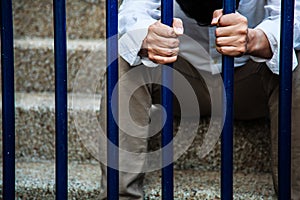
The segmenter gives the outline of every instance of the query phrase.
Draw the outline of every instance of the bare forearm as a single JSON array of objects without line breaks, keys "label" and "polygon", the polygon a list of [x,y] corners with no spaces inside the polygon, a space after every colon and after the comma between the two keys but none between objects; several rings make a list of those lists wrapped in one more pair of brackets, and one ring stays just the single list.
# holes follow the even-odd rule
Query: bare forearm
[{"label": "bare forearm", "polygon": [[269,59],[270,58],[274,55],[273,54],[267,37],[263,31],[259,29],[248,29],[248,36],[247,41],[248,39],[247,46],[247,54],[252,56]]}]

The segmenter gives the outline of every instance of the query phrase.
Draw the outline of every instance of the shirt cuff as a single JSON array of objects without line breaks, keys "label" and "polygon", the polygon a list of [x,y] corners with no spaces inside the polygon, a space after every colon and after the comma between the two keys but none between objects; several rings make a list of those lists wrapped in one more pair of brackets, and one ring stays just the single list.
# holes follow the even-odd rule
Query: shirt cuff
[{"label": "shirt cuff", "polygon": [[147,34],[148,30],[149,29],[138,29],[140,30],[136,30],[128,32],[122,36],[119,40],[119,53],[122,58],[128,62],[130,66],[134,66],[138,65],[143,64],[148,67],[156,67],[159,65],[146,58],[141,58],[138,54],[142,45],[142,43]]},{"label": "shirt cuff", "polygon": [[143,39],[145,38],[147,33],[147,29],[138,29],[140,30],[136,30],[130,31],[123,35],[121,37],[119,40],[119,55],[125,60],[132,66],[133,66],[137,65],[141,63],[141,60],[139,56],[138,57],[138,53],[141,47]]},{"label": "shirt cuff", "polygon": [[270,20],[266,20],[259,24],[255,29],[259,29],[263,31],[265,34],[268,40],[273,54],[272,58],[268,59],[264,59],[259,57],[250,56],[252,57],[250,58],[256,62],[265,62],[266,64],[270,69],[273,73],[279,74],[279,49],[280,43],[279,45],[280,37],[280,28],[279,26],[280,22],[279,17],[278,19]]},{"label": "shirt cuff", "polygon": [[[279,25],[280,21],[276,20],[272,21],[268,20],[265,20],[254,29],[259,29],[263,31],[266,35],[270,45],[273,54],[272,58],[268,59],[261,58],[259,57],[251,56],[251,59],[256,62],[265,62],[266,64],[273,73],[278,74],[279,74],[279,62],[280,36],[280,27]],[[295,69],[298,64],[295,52],[293,52],[293,70]]]},{"label": "shirt cuff", "polygon": [[141,61],[145,66],[150,67],[156,67],[160,65],[158,64],[153,62],[147,58],[142,58]]}]

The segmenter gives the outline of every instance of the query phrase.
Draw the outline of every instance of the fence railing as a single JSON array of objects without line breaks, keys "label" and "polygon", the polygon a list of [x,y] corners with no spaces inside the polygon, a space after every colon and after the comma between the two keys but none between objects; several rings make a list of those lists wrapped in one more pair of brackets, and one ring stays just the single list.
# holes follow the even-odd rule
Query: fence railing
[{"label": "fence railing", "polygon": [[[14,62],[12,0],[1,0],[1,45],[2,111],[3,143],[3,199],[15,199],[15,112],[14,89]],[[286,0],[282,2],[280,54],[280,73],[279,136],[279,199],[290,199],[291,193],[291,100],[293,35],[294,4],[294,0]],[[54,22],[55,64],[56,142],[56,199],[67,199],[68,190],[67,135],[68,130],[67,127],[68,118],[67,113],[67,55],[66,32],[66,11],[65,0],[53,0]],[[233,199],[233,76],[233,70],[234,58],[225,56],[223,58],[223,78],[225,87],[226,109],[225,123],[222,134],[221,193],[221,199]],[[107,132],[108,138],[114,145],[118,146],[118,127],[112,113],[112,109],[111,105],[118,106],[118,102],[112,102],[112,92],[118,81],[118,42],[116,37],[118,28],[118,0],[106,0],[107,24],[107,45],[107,63],[111,63],[107,68]],[[108,199],[118,199],[118,193],[119,177],[117,168],[119,160],[118,158],[119,152],[108,144],[108,166],[114,166],[114,168],[108,167]],[[162,189],[163,199],[173,199],[173,165],[171,164],[162,169]],[[162,0],[162,22],[170,26],[172,22],[173,14],[173,0]],[[173,133],[173,125],[172,117],[167,117],[166,126],[163,128],[162,145],[166,145],[172,141]],[[167,116],[172,116],[172,93],[164,87],[163,92],[162,102],[167,112]],[[224,14],[235,12],[235,0],[224,0]],[[163,82],[172,80],[171,74],[163,72]],[[173,149],[167,149],[168,158]],[[163,155],[162,159],[167,159]]]},{"label": "fence railing", "polygon": [[108,140],[112,142],[107,144],[107,191],[108,199],[118,199],[119,189],[119,176],[118,172],[119,160],[119,153],[117,148],[114,148],[114,145],[118,147],[119,141],[119,136],[118,138],[119,131],[117,123],[118,115],[114,118],[112,109],[115,109],[116,113],[118,113],[118,98],[112,98],[112,96],[115,86],[117,86],[118,78],[118,41],[116,36],[118,33],[118,0],[106,0],[106,13],[107,17],[106,22],[107,52],[107,56],[106,60],[108,65],[107,68],[107,106],[107,134]]},{"label": "fence railing", "polygon": [[285,1],[281,1],[281,29],[280,52],[280,75],[279,104],[278,143],[279,154],[278,155],[278,168],[279,174],[278,179],[279,183],[279,200],[287,199],[291,199],[291,113],[292,91],[292,75],[293,55],[292,57],[293,49],[293,41],[294,19],[294,8],[295,0],[287,0]]},{"label": "fence railing", "polygon": [[[173,169],[173,143],[172,145],[173,138],[173,95],[170,89],[164,86],[168,85],[169,87],[173,87],[173,78],[172,73],[164,68],[162,68],[162,95],[161,99],[162,105],[165,109],[165,116],[162,117],[162,119],[166,119],[165,125],[162,129],[161,146],[162,144],[162,165],[166,167],[162,167],[162,176],[161,180],[162,188],[162,199],[173,199],[173,188],[174,184],[173,175],[174,174]],[[172,27],[173,15],[173,0],[162,0],[161,5],[162,10],[161,19],[162,17],[162,23]],[[167,165],[167,166],[163,163],[171,163]],[[172,67],[171,63],[168,67]],[[170,143],[171,145],[167,145]]]},{"label": "fence railing", "polygon": [[55,69],[55,129],[56,127],[55,147],[56,153],[55,151],[56,168],[55,172],[56,182],[55,186],[56,192],[56,199],[67,199],[68,193],[68,129],[67,98],[67,52],[66,29],[66,4],[65,0],[53,0],[54,26],[54,47]]},{"label": "fence railing", "polygon": [[12,4],[11,0],[3,1],[1,0],[1,39],[1,53],[2,93],[2,118],[3,138],[2,136],[3,144],[3,199],[14,199],[15,179],[15,118],[14,85],[14,66],[13,27]]},{"label": "fence railing", "polygon": [[[233,100],[234,94],[233,96],[234,86],[233,84],[234,80],[234,57],[224,56],[222,58],[222,74],[224,86],[225,90],[223,96],[223,109],[226,114],[223,117],[224,122],[224,126],[221,135],[221,197],[223,200],[228,199],[232,199],[233,193]],[[234,13],[236,8],[236,0],[224,0],[223,13],[226,14]]]}]

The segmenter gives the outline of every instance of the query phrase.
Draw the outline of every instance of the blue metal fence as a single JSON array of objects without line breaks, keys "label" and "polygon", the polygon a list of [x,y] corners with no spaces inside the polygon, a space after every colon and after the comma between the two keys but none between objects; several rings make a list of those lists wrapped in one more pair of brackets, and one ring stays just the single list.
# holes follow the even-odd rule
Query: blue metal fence
[{"label": "blue metal fence", "polygon": [[1,54],[2,77],[2,108],[3,148],[3,199],[14,199],[15,195],[14,191],[15,185],[15,114],[14,91],[14,61],[13,38],[13,23],[12,8],[12,4],[11,0],[7,0],[5,1],[1,0]]},{"label": "blue metal fence", "polygon": [[119,131],[116,120],[118,120],[118,115],[114,119],[113,113],[113,109],[118,113],[118,98],[112,99],[113,89],[117,86],[118,78],[118,42],[117,38],[118,30],[118,0],[106,0],[106,13],[107,17],[106,26],[106,33],[107,41],[106,45],[107,51],[107,56],[106,60],[107,64],[107,94],[106,98],[107,102],[107,134],[108,140],[112,142],[107,144],[107,165],[108,163],[107,172],[107,191],[108,199],[118,199],[119,189],[119,175],[117,169],[119,165],[119,153],[117,148],[114,148],[114,146],[118,146],[119,140],[118,131]]},{"label": "blue metal fence", "polygon": [[292,57],[293,49],[293,44],[294,16],[294,8],[295,0],[285,0],[281,2],[281,21],[280,62],[280,83],[279,106],[279,121],[278,134],[279,138],[278,147],[279,151],[278,168],[279,178],[278,176],[279,184],[279,199],[282,200],[287,199],[291,199],[291,133],[291,113],[292,91],[292,75],[293,55]]},{"label": "blue metal fence", "polygon": [[[221,200],[227,200],[232,199],[233,195],[233,99],[234,95],[233,92],[234,84],[233,86],[234,80],[234,57],[224,56],[222,58],[222,74],[224,85],[225,90],[225,94],[223,94],[223,100],[224,104],[223,105],[225,114],[224,117],[224,125],[221,136]],[[226,14],[234,13],[236,6],[236,0],[224,0],[224,4],[223,13]]]},{"label": "blue metal fence", "polygon": [[[1,51],[2,83],[2,116],[3,138],[3,199],[15,199],[15,116],[14,93],[14,66],[12,4],[11,0],[1,0]],[[294,0],[282,1],[281,32],[280,65],[279,144],[279,199],[290,199],[291,177],[291,107],[292,63],[293,39]],[[54,26],[55,58],[55,75],[56,131],[56,199],[67,199],[68,186],[67,181],[68,177],[67,148],[67,126],[68,122],[67,109],[67,56],[66,33],[66,11],[65,0],[54,0]],[[234,58],[225,56],[223,58],[223,76],[226,94],[223,95],[226,100],[226,108],[225,125],[222,134],[222,156],[221,179],[221,195],[222,199],[233,199],[233,193],[233,81],[233,70]],[[118,0],[106,0],[107,24],[107,61],[108,65],[107,70],[107,132],[109,140],[118,147],[118,127],[112,113],[112,104],[117,111],[118,105],[118,100],[111,98],[113,90],[117,84],[118,78],[118,45],[117,37],[118,19]],[[108,199],[118,199],[118,193],[119,177],[118,170],[114,169],[118,166],[119,158],[119,152],[109,144],[108,147],[108,164],[115,167],[113,168],[108,167]],[[162,104],[166,108],[167,118],[165,127],[163,128],[162,145],[164,146],[171,142],[173,137],[173,118],[168,116],[173,116],[172,94],[170,90],[162,87]],[[162,169],[162,189],[163,199],[173,199],[173,163]],[[162,22],[170,26],[172,25],[173,11],[173,0],[162,0]],[[224,14],[235,12],[235,0],[224,0]],[[162,82],[172,82],[172,75],[162,70]],[[173,153],[173,149],[167,149],[163,154],[163,159],[169,159]]]},{"label": "blue metal fence", "polygon": [[[162,162],[164,167],[162,169],[162,176],[161,180],[162,184],[162,199],[173,199],[173,187],[174,183],[173,176],[173,147],[172,143],[173,139],[173,95],[170,88],[163,87],[167,85],[172,88],[173,82],[173,76],[170,70],[165,69],[167,68],[162,68],[162,104],[165,109],[165,116],[162,117],[166,120],[165,124],[162,130],[162,139],[161,143],[162,147]],[[173,17],[173,0],[162,0],[161,4],[162,14],[162,23],[172,27]],[[164,163],[170,163],[166,167]],[[167,146],[170,142],[171,145]],[[170,64],[169,67],[173,67]]]},{"label": "blue metal fence", "polygon": [[54,44],[55,66],[55,107],[56,141],[55,139],[56,151],[56,182],[55,186],[56,190],[56,199],[60,200],[67,199],[68,195],[68,129],[67,102],[67,52],[66,29],[66,4],[65,0],[53,0],[54,22]]}]

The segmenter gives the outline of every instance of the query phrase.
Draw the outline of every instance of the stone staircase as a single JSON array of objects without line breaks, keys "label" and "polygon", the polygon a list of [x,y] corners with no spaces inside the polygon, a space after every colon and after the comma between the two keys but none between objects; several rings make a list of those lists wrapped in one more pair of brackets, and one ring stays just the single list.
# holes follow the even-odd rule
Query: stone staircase
[{"label": "stone staircase", "polygon": [[[14,19],[15,51],[16,126],[16,199],[53,199],[55,195],[54,187],[55,183],[55,160],[54,84],[53,25],[52,0],[20,0],[13,1]],[[76,123],[76,116],[83,116],[87,119],[92,116],[98,116],[105,69],[105,0],[67,0],[68,65],[69,117],[69,199],[98,199],[100,191],[100,181],[101,175],[98,161],[94,158],[95,153],[86,145],[84,136],[88,135],[90,130],[80,129]],[[276,199],[273,188],[270,171],[269,140],[269,131],[267,119],[260,119],[253,121],[236,121],[234,128],[234,171],[234,199]],[[208,128],[208,119],[202,119],[199,128],[198,133],[192,145],[175,163],[175,199],[220,199],[220,140],[213,149],[204,159],[199,154],[199,147],[202,142],[202,136]],[[159,170],[147,174],[144,188],[145,192],[145,199],[161,199],[160,176]],[[90,121],[90,129],[96,128],[97,124]]]}]

